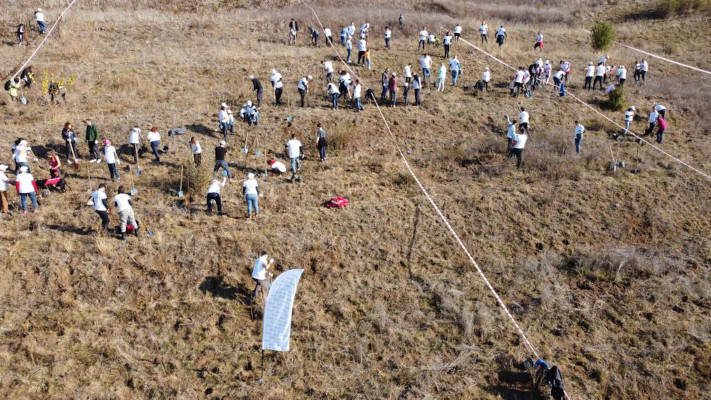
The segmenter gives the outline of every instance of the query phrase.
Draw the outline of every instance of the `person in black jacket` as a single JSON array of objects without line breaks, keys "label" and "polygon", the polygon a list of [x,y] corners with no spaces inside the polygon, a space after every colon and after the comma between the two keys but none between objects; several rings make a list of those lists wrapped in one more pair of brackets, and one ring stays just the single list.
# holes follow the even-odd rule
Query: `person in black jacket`
[{"label": "person in black jacket", "polygon": [[70,164],[74,161],[78,161],[79,155],[76,138],[76,135],[72,128],[72,124],[70,122],[66,122],[62,131],[62,138],[65,142],[67,162]]},{"label": "person in black jacket", "polygon": [[259,79],[255,77],[251,74],[249,78],[253,83],[253,87],[252,91],[257,93],[257,107],[261,106],[261,102],[263,97],[263,87]]},{"label": "person in black jacket", "polygon": [[297,35],[299,28],[298,30],[298,25],[296,21],[292,18],[290,22],[289,23],[290,36],[289,37],[289,44],[295,44],[295,42]]}]

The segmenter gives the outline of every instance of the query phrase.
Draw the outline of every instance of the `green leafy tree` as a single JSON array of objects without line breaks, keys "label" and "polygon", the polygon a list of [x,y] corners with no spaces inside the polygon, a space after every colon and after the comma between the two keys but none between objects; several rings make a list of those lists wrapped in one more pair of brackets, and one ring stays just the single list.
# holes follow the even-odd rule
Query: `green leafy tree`
[{"label": "green leafy tree", "polygon": [[612,24],[609,22],[598,22],[593,26],[591,34],[591,42],[593,49],[598,50],[605,50],[610,47],[614,39],[614,30]]}]

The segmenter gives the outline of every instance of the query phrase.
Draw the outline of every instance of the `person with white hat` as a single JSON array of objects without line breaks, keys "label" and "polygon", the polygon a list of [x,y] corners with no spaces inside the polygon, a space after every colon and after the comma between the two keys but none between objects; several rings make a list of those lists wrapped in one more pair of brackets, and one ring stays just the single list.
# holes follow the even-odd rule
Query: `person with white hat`
[{"label": "person with white hat", "polygon": [[11,182],[5,173],[9,169],[8,165],[2,164],[0,166],[0,208],[2,213],[9,213],[9,203],[7,195],[7,184]]},{"label": "person with white hat", "polygon": [[259,79],[255,77],[252,75],[250,75],[249,78],[252,82],[253,83],[253,87],[252,91],[257,93],[257,106],[261,106],[261,104],[263,97],[263,87]]},{"label": "person with white hat", "polygon": [[636,110],[635,106],[630,106],[628,110],[625,112],[624,117],[625,129],[623,133],[623,135],[627,135],[629,131],[631,123],[633,122],[635,115],[635,110]]},{"label": "person with white hat", "polygon": [[274,69],[272,69],[270,77],[270,81],[274,89],[275,101],[275,105],[281,105],[281,97],[283,90],[283,78],[281,74]]},{"label": "person with white hat", "polygon": [[230,171],[229,166],[225,158],[227,154],[226,141],[220,141],[219,146],[215,148],[215,164],[214,168],[213,173],[218,171],[221,167],[226,173],[227,176],[231,181],[232,177]]},{"label": "person with white hat", "polygon": [[228,107],[226,103],[221,103],[220,110],[218,114],[219,126],[220,130],[223,135],[224,140],[227,141],[227,133],[229,125]]},{"label": "person with white hat", "polygon": [[490,69],[487,65],[482,75],[483,90],[488,92],[488,84],[491,78],[491,74]]},{"label": "person with white hat", "polygon": [[548,85],[551,77],[552,75],[552,66],[549,60],[546,60],[543,66],[543,79],[542,81],[543,85]]},{"label": "person with white hat", "polygon": [[301,107],[305,107],[305,99],[308,92],[308,89],[309,81],[313,79],[311,75],[307,75],[302,78],[299,82],[297,88],[300,95],[301,103]]},{"label": "person with white hat", "polygon": [[583,89],[588,89],[589,91],[593,89],[592,88],[593,79],[595,76],[595,68],[592,62],[589,62],[588,66],[586,67],[586,71],[585,82],[583,86]]},{"label": "person with white hat", "polygon": [[39,29],[39,33],[40,35],[44,34],[46,29],[45,16],[41,8],[39,8],[34,12],[34,16],[38,25]]},{"label": "person with white hat", "polygon": [[208,188],[207,195],[207,209],[208,213],[212,213],[212,202],[214,201],[217,207],[218,215],[223,215],[223,211],[221,198],[220,194],[222,189],[226,183],[227,177],[223,177],[221,181],[214,177]]},{"label": "person with white hat", "polygon": [[109,139],[104,139],[104,154],[105,158],[110,174],[110,178],[112,182],[120,180],[120,176],[116,165],[121,163],[117,152],[115,147],[114,147]]},{"label": "person with white hat", "polygon": [[100,216],[102,223],[102,229],[107,230],[110,221],[109,218],[110,209],[107,202],[107,196],[105,192],[106,185],[103,183],[101,183],[96,191],[93,192],[91,198],[94,210]]},{"label": "person with white hat", "polygon": [[246,201],[247,207],[247,218],[250,219],[254,210],[255,218],[259,218],[259,213],[258,200],[261,195],[258,183],[253,173],[248,173],[247,178],[243,183],[243,189],[242,193]]},{"label": "person with white hat", "polygon": [[36,197],[36,193],[38,190],[34,177],[29,172],[29,167],[22,165],[19,170],[19,174],[16,177],[16,181],[15,181],[17,193],[20,195],[23,214],[27,214],[27,198],[29,197],[32,203],[34,213],[38,212],[38,205]]}]

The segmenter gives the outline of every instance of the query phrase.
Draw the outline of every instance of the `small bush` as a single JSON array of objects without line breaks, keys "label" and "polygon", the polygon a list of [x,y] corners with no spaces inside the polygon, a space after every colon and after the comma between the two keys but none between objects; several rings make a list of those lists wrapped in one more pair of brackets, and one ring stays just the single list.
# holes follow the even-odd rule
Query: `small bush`
[{"label": "small bush", "polygon": [[608,100],[603,104],[604,108],[615,111],[620,111],[626,106],[626,102],[623,88],[618,86],[615,90],[611,91],[608,95]]},{"label": "small bush", "polygon": [[594,50],[605,50],[610,47],[614,39],[614,30],[612,24],[609,22],[598,22],[593,26],[591,36],[591,44]]}]

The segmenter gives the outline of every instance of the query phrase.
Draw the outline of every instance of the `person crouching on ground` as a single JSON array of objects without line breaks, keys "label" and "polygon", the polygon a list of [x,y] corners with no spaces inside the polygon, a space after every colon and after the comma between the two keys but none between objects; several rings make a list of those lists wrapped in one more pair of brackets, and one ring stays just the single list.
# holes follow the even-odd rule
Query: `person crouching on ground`
[{"label": "person crouching on ground", "polygon": [[127,194],[124,186],[119,186],[118,193],[114,198],[114,204],[117,208],[119,213],[120,225],[121,239],[126,240],[126,227],[128,223],[134,228],[135,236],[139,237],[139,228],[135,218],[134,211],[133,211],[131,198],[129,194]]},{"label": "person crouching on ground", "polygon": [[261,194],[257,181],[253,173],[249,173],[246,180],[243,183],[243,195],[246,201],[247,209],[247,219],[250,219],[252,215],[252,211],[254,211],[254,215],[257,219],[259,216],[259,212],[258,201]]},{"label": "person crouching on ground", "polygon": [[287,171],[286,166],[281,162],[273,159],[267,162],[270,167],[270,173],[272,176],[277,175],[275,176],[280,176]]}]

